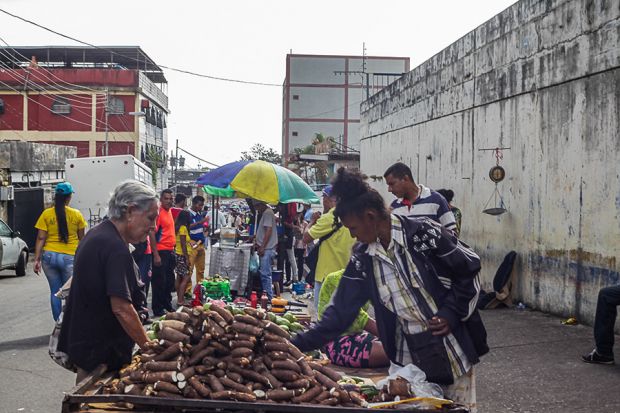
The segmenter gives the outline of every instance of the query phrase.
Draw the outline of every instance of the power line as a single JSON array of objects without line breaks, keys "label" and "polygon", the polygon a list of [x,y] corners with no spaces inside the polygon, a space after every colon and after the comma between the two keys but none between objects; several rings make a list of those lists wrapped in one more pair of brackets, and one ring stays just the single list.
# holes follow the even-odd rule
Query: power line
[{"label": "power line", "polygon": [[[108,52],[141,63],[138,59],[128,56],[122,55],[112,50],[97,46],[68,35],[64,34],[25,18],[14,14],[0,8],[0,12],[25,22],[62,37],[84,45]],[[281,87],[283,86],[281,84],[262,82],[249,81],[229,78],[221,77],[199,73],[187,70],[162,65],[158,65],[159,67],[173,71],[198,77],[221,81],[244,84],[264,86]]]},{"label": "power line", "polygon": [[180,147],[178,147],[179,150],[197,159],[210,165],[211,165],[216,168],[220,167],[220,165],[215,164],[197,156]]}]

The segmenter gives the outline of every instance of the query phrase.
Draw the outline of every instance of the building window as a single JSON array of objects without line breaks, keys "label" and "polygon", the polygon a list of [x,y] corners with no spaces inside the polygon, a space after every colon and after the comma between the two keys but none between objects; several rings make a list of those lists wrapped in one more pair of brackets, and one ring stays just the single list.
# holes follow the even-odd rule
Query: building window
[{"label": "building window", "polygon": [[4,114],[5,109],[5,105],[3,99],[0,98],[0,115]]},{"label": "building window", "polygon": [[293,100],[299,100],[299,95],[293,95]]},{"label": "building window", "polygon": [[71,106],[67,98],[59,96],[55,98],[51,108],[52,113],[57,114],[65,115],[71,113]]},{"label": "building window", "polygon": [[297,137],[298,136],[298,132],[297,131],[293,131],[292,134],[293,137]]},{"label": "building window", "polygon": [[111,97],[113,98],[110,98],[107,106],[108,112],[109,114],[116,115],[121,115],[125,114],[125,107],[124,103],[121,99],[116,97]]}]

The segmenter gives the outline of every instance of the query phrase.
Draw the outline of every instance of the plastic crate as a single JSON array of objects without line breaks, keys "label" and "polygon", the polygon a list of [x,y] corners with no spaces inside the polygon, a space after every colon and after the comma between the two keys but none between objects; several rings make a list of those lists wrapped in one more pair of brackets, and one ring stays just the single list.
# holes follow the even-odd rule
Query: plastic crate
[{"label": "plastic crate", "polygon": [[230,281],[213,281],[203,280],[202,284],[204,287],[206,296],[213,299],[223,299],[230,300],[231,298]]}]

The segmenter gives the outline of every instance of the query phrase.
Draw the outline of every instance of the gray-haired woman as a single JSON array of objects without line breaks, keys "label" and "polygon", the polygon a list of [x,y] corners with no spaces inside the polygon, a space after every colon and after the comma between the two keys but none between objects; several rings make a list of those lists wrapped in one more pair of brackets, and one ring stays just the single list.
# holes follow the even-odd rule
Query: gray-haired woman
[{"label": "gray-haired woman", "polygon": [[150,343],[146,335],[135,307],[140,305],[144,299],[135,265],[129,250],[129,243],[145,242],[148,233],[154,229],[158,211],[158,197],[153,189],[137,181],[125,181],[116,187],[109,202],[108,214],[109,218],[89,231],[81,241],[75,255],[73,280],[59,339],[58,349],[68,354],[70,360],[77,368],[78,382],[99,365],[104,364],[112,371],[131,361],[134,342],[143,348],[149,347]]}]

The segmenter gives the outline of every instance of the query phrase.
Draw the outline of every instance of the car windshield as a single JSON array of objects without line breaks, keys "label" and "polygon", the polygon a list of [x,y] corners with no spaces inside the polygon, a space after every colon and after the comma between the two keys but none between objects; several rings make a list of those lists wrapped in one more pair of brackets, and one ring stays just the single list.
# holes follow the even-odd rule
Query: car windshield
[{"label": "car windshield", "polygon": [[0,220],[0,236],[4,236],[7,237],[11,236],[12,231],[8,226],[7,224]]}]

